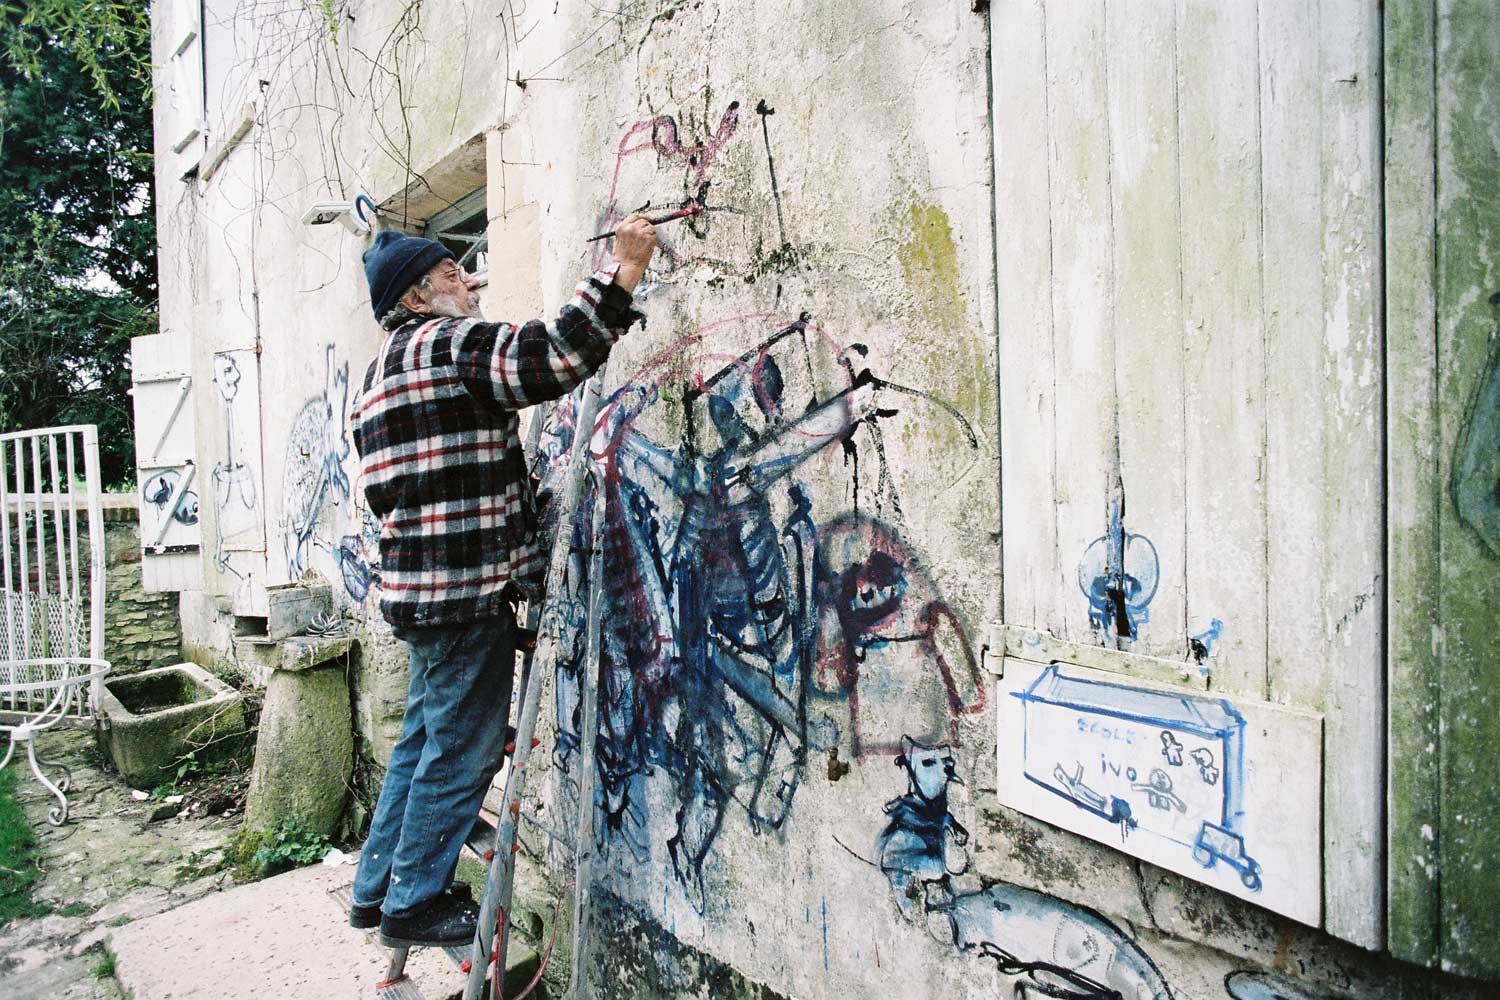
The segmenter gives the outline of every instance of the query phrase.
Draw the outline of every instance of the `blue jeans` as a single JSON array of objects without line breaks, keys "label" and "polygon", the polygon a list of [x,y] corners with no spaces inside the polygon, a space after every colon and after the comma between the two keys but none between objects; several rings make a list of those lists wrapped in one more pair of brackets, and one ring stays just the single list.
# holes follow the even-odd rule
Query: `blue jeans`
[{"label": "blue jeans", "polygon": [[485,793],[501,763],[513,678],[516,635],[514,617],[505,613],[499,617],[460,625],[399,628],[394,633],[409,645],[410,677],[402,737],[393,749],[369,835],[362,849],[352,893],[356,905],[380,905],[384,915],[406,918],[448,887],[462,844],[473,825]]}]

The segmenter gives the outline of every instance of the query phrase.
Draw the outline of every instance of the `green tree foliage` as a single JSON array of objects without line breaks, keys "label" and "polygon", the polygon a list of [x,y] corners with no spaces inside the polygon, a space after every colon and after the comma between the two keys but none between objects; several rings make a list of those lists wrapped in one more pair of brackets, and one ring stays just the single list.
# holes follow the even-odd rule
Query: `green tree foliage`
[{"label": "green tree foliage", "polygon": [[132,479],[133,442],[129,387],[129,338],[156,332],[156,268],[149,76],[149,6],[145,3],[106,3],[71,0],[28,0],[20,6],[0,3],[0,321],[0,432],[73,423],[99,424],[102,472],[107,485],[124,485]]}]

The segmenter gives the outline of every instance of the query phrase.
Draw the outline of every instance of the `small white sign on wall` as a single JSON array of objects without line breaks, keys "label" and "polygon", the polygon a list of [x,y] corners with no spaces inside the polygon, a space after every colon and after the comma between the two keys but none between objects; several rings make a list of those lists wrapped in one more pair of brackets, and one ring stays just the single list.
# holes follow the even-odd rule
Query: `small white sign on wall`
[{"label": "small white sign on wall", "polygon": [[1008,806],[1316,927],[1321,922],[1321,716],[1273,705],[1145,684],[1121,676],[1059,663],[1045,664],[1007,658],[999,685],[998,798]]}]

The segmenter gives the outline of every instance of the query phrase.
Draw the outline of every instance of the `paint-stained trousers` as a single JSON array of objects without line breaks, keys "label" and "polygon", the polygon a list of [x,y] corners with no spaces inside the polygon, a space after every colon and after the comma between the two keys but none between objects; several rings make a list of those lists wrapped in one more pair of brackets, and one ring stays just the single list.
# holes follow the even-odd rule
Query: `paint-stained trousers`
[{"label": "paint-stained trousers", "polygon": [[401,741],[394,747],[368,837],[362,849],[353,889],[355,905],[380,905],[384,915],[406,918],[449,886],[464,838],[473,826],[485,793],[501,763],[514,669],[516,629],[513,615],[507,615],[463,625],[399,628],[394,631],[409,647],[410,679]]}]

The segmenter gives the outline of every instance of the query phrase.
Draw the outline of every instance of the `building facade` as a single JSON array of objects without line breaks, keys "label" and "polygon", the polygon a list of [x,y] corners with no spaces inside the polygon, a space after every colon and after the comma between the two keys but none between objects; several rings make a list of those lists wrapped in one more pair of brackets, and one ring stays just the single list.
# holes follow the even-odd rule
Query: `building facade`
[{"label": "building facade", "polygon": [[[648,321],[614,348],[588,444],[593,483],[569,531],[604,552],[599,581],[579,556],[546,607],[564,650],[546,677],[544,744],[522,835],[541,887],[566,882],[584,814],[595,826],[593,988],[602,997],[752,995],[838,998],[876,987],[914,998],[1479,996],[1500,972],[1495,717],[1486,683],[1500,668],[1500,396],[1492,289],[1500,219],[1492,195],[1500,32],[1479,3],[1180,4],[639,2],[612,7],[420,0],[258,3],[158,0],[154,15],[162,333],[137,354],[137,405],[159,422],[139,435],[147,577],[183,594],[185,648],[222,669],[240,669],[234,639],[264,632],[285,587],[325,588],[354,632],[353,727],[376,774],[400,728],[405,654],[379,619],[378,526],[363,505],[347,417],[379,339],[360,266],[369,222],[442,239],[486,278],[485,314],[515,322],[548,313],[609,251],[588,238],[633,211],[700,210],[668,226],[638,299]],[[600,690],[591,808],[578,809],[587,598],[600,586]],[[580,431],[566,400],[537,430],[535,473],[547,489]]]}]

